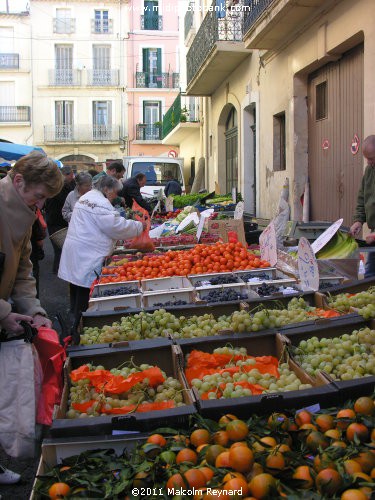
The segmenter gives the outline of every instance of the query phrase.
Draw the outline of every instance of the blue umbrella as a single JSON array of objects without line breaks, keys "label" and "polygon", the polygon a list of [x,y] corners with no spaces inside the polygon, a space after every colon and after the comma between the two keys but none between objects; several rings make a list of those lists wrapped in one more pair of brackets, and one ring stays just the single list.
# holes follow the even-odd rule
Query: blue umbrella
[{"label": "blue umbrella", "polygon": [[39,151],[45,154],[44,150],[42,148],[38,147],[23,145],[5,142],[0,142],[0,158],[7,160],[17,160],[33,151]]}]

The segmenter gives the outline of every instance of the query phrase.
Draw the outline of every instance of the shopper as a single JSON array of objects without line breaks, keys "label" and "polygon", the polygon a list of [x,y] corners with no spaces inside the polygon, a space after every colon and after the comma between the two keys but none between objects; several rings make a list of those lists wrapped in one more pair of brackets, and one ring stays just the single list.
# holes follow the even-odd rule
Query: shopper
[{"label": "shopper", "polygon": [[[350,229],[350,233],[356,238],[362,230],[362,225],[366,222],[371,232],[375,232],[375,135],[369,135],[364,141],[362,147],[362,154],[367,161],[367,165],[363,176],[357,199],[357,204],[355,214],[353,218],[354,222]],[[375,253],[369,253],[365,267],[365,278],[370,277],[375,275]],[[368,238],[369,243],[372,238]]]},{"label": "shopper", "polygon": [[39,261],[44,259],[45,255],[44,250],[44,240],[47,234],[47,228],[46,223],[41,212],[39,208],[37,208],[36,213],[36,220],[32,226],[31,243],[31,249],[32,247],[30,258],[32,265],[32,272],[36,282],[37,297],[39,298]]},{"label": "shopper", "polygon": [[142,173],[139,173],[134,176],[128,179],[123,183],[123,187],[118,196],[125,198],[125,205],[130,208],[132,207],[133,201],[136,201],[137,203],[151,214],[152,210],[148,202],[142,197],[141,192],[141,188],[145,186],[147,181],[146,175]]},{"label": "shopper", "polygon": [[105,257],[111,254],[116,240],[132,238],[141,234],[147,225],[131,220],[127,220],[120,216],[111,203],[121,188],[121,182],[110,176],[103,176],[95,185],[93,189],[81,197],[75,205],[62,252],[58,277],[72,284],[74,307],[74,322],[72,334],[75,342],[77,339],[76,329],[82,312],[87,311],[90,288],[91,284],[100,273]]},{"label": "shopper", "polygon": [[106,171],[103,171],[99,173],[93,177],[93,183],[97,182],[100,178],[106,175],[108,175],[115,178],[119,180],[123,178],[125,172],[125,168],[122,161],[120,160],[115,160],[107,167]]},{"label": "shopper", "polygon": [[[62,190],[55,196],[47,201],[45,207],[47,227],[50,236],[56,232],[68,226],[68,224],[62,215],[62,209],[69,193],[75,189],[74,172],[70,166],[64,166],[60,169],[64,179],[64,184]],[[61,253],[61,247],[57,245],[51,240],[54,252],[54,256],[52,272],[57,275]]]},{"label": "shopper", "polygon": [[181,195],[182,193],[182,189],[180,184],[173,176],[171,171],[167,171],[165,177],[167,182],[165,187],[164,189],[164,193],[166,197],[173,194],[177,195]]},{"label": "shopper", "polygon": [[[63,178],[55,162],[40,152],[33,152],[18,160],[7,176],[0,181],[0,250],[1,254],[0,265],[0,329],[5,330],[8,336],[21,336],[24,330],[19,321],[25,321],[35,327],[45,326],[50,328],[52,324],[36,296],[35,280],[32,275],[32,265],[30,260],[31,246],[31,230],[36,218],[35,212],[37,208],[41,208],[48,197],[53,197],[60,191],[63,185]],[[7,389],[12,381],[6,379],[7,373],[3,373],[0,382],[0,411],[6,412],[14,395],[11,390],[7,395]],[[0,466],[0,484],[11,484],[19,481],[20,475]],[[0,443],[6,432],[3,426],[10,423],[0,417]]]},{"label": "shopper", "polygon": [[92,189],[92,177],[89,173],[81,172],[75,177],[75,181],[76,185],[75,189],[69,193],[65,201],[64,205],[62,209],[62,215],[65,221],[69,223],[71,218],[74,207],[76,203],[81,196],[85,194]]}]

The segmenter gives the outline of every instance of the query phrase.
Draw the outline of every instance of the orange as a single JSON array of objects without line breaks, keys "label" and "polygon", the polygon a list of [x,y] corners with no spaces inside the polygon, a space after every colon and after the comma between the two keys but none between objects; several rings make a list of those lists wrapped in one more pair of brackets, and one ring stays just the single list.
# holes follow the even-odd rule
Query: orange
[{"label": "orange", "polygon": [[357,479],[362,482],[364,481],[367,482],[372,482],[371,479],[371,477],[367,474],[363,472],[357,472],[352,475],[352,476],[356,481]]},{"label": "orange", "polygon": [[155,444],[161,447],[163,447],[165,446],[167,442],[165,438],[162,435],[158,434],[152,434],[152,435],[148,437],[147,442]]},{"label": "orange", "polygon": [[210,446],[206,448],[205,459],[208,464],[214,466],[217,456],[219,455],[226,450],[223,446],[219,445],[210,445]]},{"label": "orange", "polygon": [[322,470],[327,468],[334,469],[336,468],[336,464],[335,464],[327,453],[323,453],[320,455],[316,455],[313,462],[313,467],[316,472],[318,472]]},{"label": "orange", "polygon": [[251,470],[247,475],[247,478],[249,482],[250,482],[252,478],[259,474],[264,473],[264,471],[263,467],[260,463],[254,462],[253,466]]},{"label": "orange", "polygon": [[223,430],[220,431],[216,432],[215,432],[212,438],[212,441],[216,444],[226,447],[228,445],[229,441],[229,436],[227,432]]},{"label": "orange", "polygon": [[287,431],[289,429],[290,425],[290,421],[286,415],[281,413],[274,413],[269,416],[268,421],[268,423],[267,421],[268,426],[271,430],[280,429]]},{"label": "orange", "polygon": [[332,439],[339,440],[341,436],[341,431],[338,429],[329,429],[323,434],[327,437],[328,437]]},{"label": "orange", "polygon": [[357,472],[362,472],[362,470],[360,464],[354,460],[350,459],[343,461],[343,465],[346,473],[350,475],[351,475]]},{"label": "orange", "polygon": [[72,467],[68,466],[64,466],[60,468],[60,472],[62,472],[70,469]]},{"label": "orange", "polygon": [[226,430],[228,434],[230,440],[235,441],[240,441],[244,439],[248,434],[249,430],[247,425],[244,421],[240,420],[231,420],[226,426]]},{"label": "orange", "polygon": [[228,423],[233,420],[237,420],[237,417],[231,414],[225,414],[227,415],[223,415],[219,420],[219,425],[223,425],[224,426]]},{"label": "orange", "polygon": [[339,473],[335,470],[330,468],[322,469],[318,474],[315,479],[315,484],[319,492],[327,496],[333,496],[339,489],[342,485],[342,479]]},{"label": "orange", "polygon": [[230,447],[230,449],[235,448],[241,446],[243,446],[248,447],[247,443],[243,441],[237,441],[239,442],[234,442]]},{"label": "orange", "polygon": [[334,428],[334,419],[332,415],[326,414],[320,414],[322,415],[318,415],[315,419],[315,422],[319,430],[320,431],[324,433],[325,432],[329,430]]},{"label": "orange", "polygon": [[354,405],[354,409],[356,413],[369,416],[373,414],[374,412],[374,404],[373,400],[369,397],[360,397],[355,401]]},{"label": "orange", "polygon": [[353,457],[353,461],[354,460],[360,464],[362,469],[365,473],[369,473],[375,466],[375,455],[369,451],[364,451],[360,453],[355,457]]},{"label": "orange", "polygon": [[271,474],[264,473],[254,476],[249,484],[249,490],[251,494],[259,500],[271,497],[276,491],[277,485],[276,480]]},{"label": "orange", "polygon": [[202,471],[193,468],[188,470],[184,473],[184,476],[187,481],[189,486],[193,488],[200,488],[206,485],[206,478]]},{"label": "orange", "polygon": [[70,487],[68,484],[61,482],[56,482],[49,488],[48,493],[51,499],[55,500],[56,499],[62,498],[68,495],[70,491]]},{"label": "orange", "polygon": [[308,449],[314,452],[317,452],[319,448],[323,449],[327,448],[329,444],[328,440],[321,432],[317,431],[311,431],[307,437],[306,438],[306,445]]},{"label": "orange", "polygon": [[340,498],[342,500],[367,500],[367,497],[361,490],[357,489],[349,489],[342,493],[342,494]]},{"label": "orange", "polygon": [[347,428],[351,422],[350,421],[350,420],[354,420],[356,416],[355,412],[351,409],[342,409],[337,413],[336,418],[339,419],[344,418],[348,420],[338,421],[337,422],[336,427],[343,430]]},{"label": "orange", "polygon": [[223,488],[224,491],[232,492],[242,490],[242,496],[247,495],[248,491],[249,493],[249,488],[247,483],[245,479],[236,477],[231,479],[227,482],[225,484]]},{"label": "orange", "polygon": [[349,441],[354,441],[355,437],[360,441],[362,442],[366,442],[369,436],[369,431],[367,427],[363,424],[355,422],[349,425],[346,430],[346,436]]},{"label": "orange", "polygon": [[151,478],[147,472],[141,471],[142,472],[138,472],[134,477],[133,482],[133,487],[137,487],[138,488],[150,486],[150,480]]},{"label": "orange", "polygon": [[239,472],[236,472],[232,471],[234,472],[229,472],[225,475],[223,479],[223,483],[225,483],[234,478],[244,478],[244,475]]},{"label": "orange", "polygon": [[204,466],[199,468],[199,470],[202,472],[206,479],[206,484],[211,480],[214,475],[214,471],[209,467],[207,466]]},{"label": "orange", "polygon": [[196,464],[198,460],[198,456],[196,452],[188,448],[183,448],[185,449],[180,450],[177,455],[176,458],[176,464],[180,464],[184,462],[189,462],[194,464],[195,465]]},{"label": "orange", "polygon": [[226,468],[230,467],[229,455],[229,451],[224,451],[217,456],[215,462],[215,467],[222,467]]},{"label": "orange", "polygon": [[303,480],[304,482],[299,487],[299,488],[304,489],[309,489],[313,486],[314,482],[311,475],[311,471],[309,467],[307,466],[301,466],[297,467],[292,477],[295,479]]},{"label": "orange", "polygon": [[312,415],[309,411],[305,410],[300,410],[295,416],[295,421],[299,428],[300,426],[304,424],[308,424],[312,423]]},{"label": "orange", "polygon": [[284,469],[286,464],[285,459],[282,453],[278,452],[274,453],[272,453],[267,456],[266,461],[266,468],[271,469],[276,472]]},{"label": "orange", "polygon": [[252,450],[245,446],[238,446],[229,450],[229,463],[230,467],[239,472],[246,472],[250,471],[254,463],[254,456]]},{"label": "orange", "polygon": [[172,489],[181,487],[185,488],[186,487],[186,483],[184,479],[181,474],[177,473],[176,473],[169,478],[166,484],[166,488]]},{"label": "orange", "polygon": [[210,432],[205,429],[196,429],[191,433],[190,438],[190,442],[193,446],[197,448],[199,446],[203,444],[208,444],[210,440]]}]

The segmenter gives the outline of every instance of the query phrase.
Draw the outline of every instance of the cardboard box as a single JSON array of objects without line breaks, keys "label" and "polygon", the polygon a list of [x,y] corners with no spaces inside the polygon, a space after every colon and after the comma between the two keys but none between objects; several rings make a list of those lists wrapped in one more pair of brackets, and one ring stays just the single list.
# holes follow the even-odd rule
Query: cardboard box
[{"label": "cardboard box", "polygon": [[[51,437],[82,436],[110,434],[116,430],[136,430],[145,432],[164,426],[171,427],[175,426],[179,427],[187,425],[190,416],[196,414],[195,400],[191,390],[186,387],[177,359],[176,346],[172,345],[165,345],[151,349],[143,347],[136,348],[132,347],[94,349],[83,352],[71,352],[65,363],[65,383],[61,403],[56,412],[50,431]],[[157,366],[168,375],[178,379],[184,388],[183,395],[185,406],[162,410],[140,413],[136,413],[121,415],[109,415],[97,417],[78,418],[72,419],[65,418],[68,407],[68,400],[70,384],[69,377],[70,371],[88,362],[94,365],[103,365],[106,369],[110,369],[132,360],[138,366],[144,363]]]},{"label": "cardboard box", "polygon": [[[199,412],[203,417],[217,420],[220,416],[229,413],[235,414],[238,418],[248,418],[251,413],[264,413],[270,411],[282,411],[288,408],[298,409],[317,402],[322,406],[332,406],[338,398],[338,390],[322,376],[317,380],[312,380],[293,360],[289,360],[289,366],[304,383],[311,383],[314,387],[305,390],[264,394],[255,396],[210,400],[201,400],[198,393],[194,390]],[[260,332],[249,335],[236,335],[231,337],[230,344],[234,347],[246,347],[248,355],[258,356],[269,355],[275,356],[279,359],[286,359],[281,338],[274,332],[268,332],[266,336]],[[176,341],[181,350],[180,361],[181,367],[185,368],[185,356],[194,349],[212,353],[214,349],[225,345],[225,340],[220,337],[210,337],[210,340],[199,339],[199,343]]]},{"label": "cardboard box", "polygon": [[192,285],[188,278],[181,276],[174,276],[172,277],[141,279],[141,287],[143,292],[169,291],[173,290],[186,289],[191,289]]},{"label": "cardboard box", "polygon": [[140,294],[121,295],[105,297],[95,298],[90,298],[88,306],[88,310],[95,311],[110,311],[108,310],[120,311],[128,309],[141,308],[142,306],[142,295]]},{"label": "cardboard box", "polygon": [[193,287],[189,288],[185,288],[173,290],[166,290],[154,292],[144,292],[143,297],[143,303],[145,307],[162,308],[164,306],[157,306],[154,304],[164,304],[168,302],[172,302],[181,300],[186,302],[188,304],[194,302],[195,292]]},{"label": "cardboard box", "polygon": [[[241,281],[238,276],[235,275],[235,273],[229,272],[224,272],[220,273],[216,273],[196,274],[188,275],[188,277],[190,281],[194,287],[197,287],[196,283],[199,282],[204,282],[204,281],[208,282],[212,279],[218,277],[227,277],[232,280],[233,285],[234,284],[242,282]],[[204,286],[210,286],[208,285],[201,285]],[[222,285],[216,285],[219,286],[224,286]],[[217,286],[215,285],[210,285],[213,286]]]},{"label": "cardboard box", "polygon": [[128,287],[133,288],[138,291],[133,293],[139,293],[141,292],[139,280],[135,280],[131,281],[127,281],[110,283],[100,284],[95,285],[91,294],[90,299],[97,298],[112,297],[117,297],[117,295],[103,296],[103,292],[108,290],[115,291],[120,288],[124,287]]},{"label": "cardboard box", "polygon": [[244,245],[247,245],[245,237],[244,226],[243,219],[223,219],[219,220],[215,219],[209,219],[208,222],[208,232],[212,234],[216,234],[222,239],[224,243],[228,243],[228,232],[232,231],[236,233],[239,241]]}]

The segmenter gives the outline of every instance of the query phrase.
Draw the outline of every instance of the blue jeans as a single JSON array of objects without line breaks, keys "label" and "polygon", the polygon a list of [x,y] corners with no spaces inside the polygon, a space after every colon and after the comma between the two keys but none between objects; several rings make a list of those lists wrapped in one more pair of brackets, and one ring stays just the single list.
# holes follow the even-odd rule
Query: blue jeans
[{"label": "blue jeans", "polygon": [[368,254],[365,266],[365,273],[364,277],[367,278],[374,276],[375,276],[375,252],[370,252]]}]

